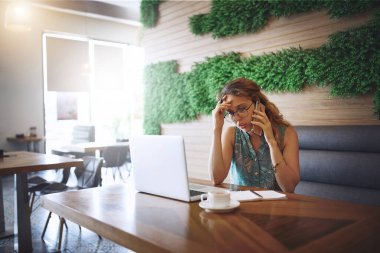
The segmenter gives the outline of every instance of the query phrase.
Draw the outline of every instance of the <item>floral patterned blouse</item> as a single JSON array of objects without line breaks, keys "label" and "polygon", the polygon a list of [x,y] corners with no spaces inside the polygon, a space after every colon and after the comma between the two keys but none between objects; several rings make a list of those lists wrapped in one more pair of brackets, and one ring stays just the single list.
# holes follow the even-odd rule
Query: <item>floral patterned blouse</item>
[{"label": "floral patterned blouse", "polygon": [[[230,174],[233,184],[247,186],[251,186],[281,191],[276,179],[272,166],[269,147],[265,139],[264,134],[261,137],[261,143],[257,151],[255,151],[251,143],[250,138],[248,133],[235,126],[235,140],[232,160],[230,168]],[[284,126],[279,126],[280,140],[280,147],[283,147],[284,136],[286,127]]]}]

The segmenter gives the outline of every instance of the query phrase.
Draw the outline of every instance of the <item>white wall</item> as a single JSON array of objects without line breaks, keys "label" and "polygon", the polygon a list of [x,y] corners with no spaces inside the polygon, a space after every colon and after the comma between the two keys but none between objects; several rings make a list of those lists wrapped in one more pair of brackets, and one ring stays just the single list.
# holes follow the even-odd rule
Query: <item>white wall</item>
[{"label": "white wall", "polygon": [[[42,55],[42,35],[44,31],[57,32],[87,36],[91,38],[124,43],[135,45],[139,45],[140,28],[120,23],[102,20],[96,20],[91,18],[47,10],[36,7],[31,7],[30,25],[33,29],[29,32],[19,32],[9,31],[4,29],[4,16],[7,5],[6,1],[0,1],[0,148],[7,150],[14,150],[22,148],[22,146],[10,143],[5,139],[18,133],[26,133],[30,126],[36,126],[38,136],[44,136],[43,78]],[[41,143],[39,149],[43,152],[43,143]]]}]

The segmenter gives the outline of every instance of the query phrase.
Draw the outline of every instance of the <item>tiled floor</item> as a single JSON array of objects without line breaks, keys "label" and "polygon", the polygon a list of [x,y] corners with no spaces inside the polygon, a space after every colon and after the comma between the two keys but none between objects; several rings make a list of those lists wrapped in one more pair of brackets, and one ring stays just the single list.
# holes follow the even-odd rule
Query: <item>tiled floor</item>
[{"label": "tiled floor", "polygon": [[[40,253],[41,252],[79,252],[83,253],[90,252],[113,252],[117,253],[126,252],[130,253],[131,251],[112,242],[104,238],[99,239],[98,235],[83,227],[79,230],[79,226],[67,220],[68,229],[64,228],[61,251],[57,251],[58,237],[58,217],[53,214],[43,241],[41,238],[42,231],[49,212],[40,206],[40,200],[36,199],[31,218],[32,236],[34,252]],[[6,226],[9,228],[13,228],[14,202],[14,181],[13,176],[3,177],[3,189],[5,217]],[[103,168],[102,172],[103,186],[116,183],[123,183],[117,172],[115,180],[114,182],[111,169],[107,171]],[[13,236],[5,239],[0,239],[0,253],[5,252],[14,252],[13,245]],[[69,184],[75,185],[75,179],[73,172],[69,180]],[[128,176],[126,170],[122,170],[122,174],[125,179]],[[46,177],[54,177],[54,172],[45,174]]]}]

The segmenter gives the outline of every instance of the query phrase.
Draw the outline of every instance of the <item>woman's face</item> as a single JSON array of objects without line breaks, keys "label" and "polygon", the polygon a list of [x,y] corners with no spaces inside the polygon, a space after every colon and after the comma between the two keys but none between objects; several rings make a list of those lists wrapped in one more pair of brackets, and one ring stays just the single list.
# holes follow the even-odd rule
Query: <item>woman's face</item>
[{"label": "woman's face", "polygon": [[241,129],[248,132],[252,130],[253,124],[251,123],[252,119],[252,114],[253,116],[255,106],[253,101],[247,97],[243,97],[231,95],[226,95],[223,102],[230,105],[230,107],[228,110],[229,113],[234,115],[234,121],[237,126]]}]

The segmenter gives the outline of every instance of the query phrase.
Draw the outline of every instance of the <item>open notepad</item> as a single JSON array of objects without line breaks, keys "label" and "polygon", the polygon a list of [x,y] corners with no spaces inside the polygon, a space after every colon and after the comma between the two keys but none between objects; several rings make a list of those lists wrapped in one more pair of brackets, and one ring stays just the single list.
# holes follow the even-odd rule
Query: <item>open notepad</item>
[{"label": "open notepad", "polygon": [[285,199],[287,198],[286,194],[275,192],[277,191],[270,190],[252,191],[246,190],[244,191],[232,191],[231,194],[231,199],[236,200],[240,202],[249,201],[270,200]]}]

